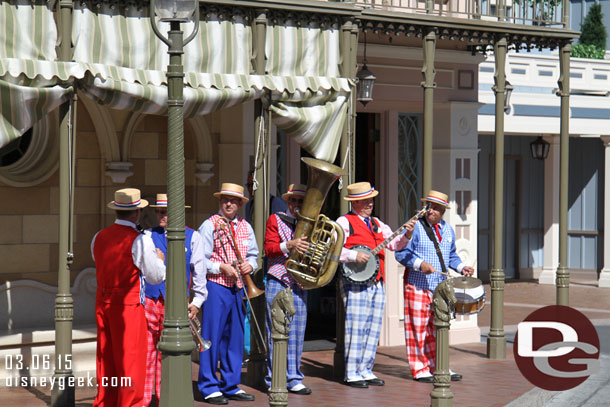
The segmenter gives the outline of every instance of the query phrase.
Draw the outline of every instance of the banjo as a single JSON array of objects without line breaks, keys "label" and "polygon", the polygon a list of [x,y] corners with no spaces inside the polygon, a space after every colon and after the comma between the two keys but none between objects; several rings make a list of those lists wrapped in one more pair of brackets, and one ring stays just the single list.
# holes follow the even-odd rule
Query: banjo
[{"label": "banjo", "polygon": [[[355,262],[343,263],[342,274],[350,283],[363,285],[377,278],[380,266],[379,259],[377,255],[381,251],[397,236],[404,231],[407,225],[404,224],[400,227],[374,249],[368,247],[363,245],[355,245],[349,249],[364,253],[369,255],[368,261],[363,263]],[[428,206],[424,206],[412,219],[418,219],[424,216]]]}]

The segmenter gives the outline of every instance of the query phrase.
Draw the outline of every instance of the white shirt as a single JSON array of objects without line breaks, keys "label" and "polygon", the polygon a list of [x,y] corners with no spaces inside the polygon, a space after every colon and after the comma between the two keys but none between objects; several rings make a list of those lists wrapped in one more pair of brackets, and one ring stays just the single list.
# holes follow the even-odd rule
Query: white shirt
[{"label": "white shirt", "polygon": [[[145,235],[138,232],[138,236],[134,241],[132,247],[132,259],[135,265],[141,272],[147,283],[154,284],[158,284],[165,280],[166,271],[164,262],[157,257],[155,245],[150,236]],[[136,224],[126,220],[116,219],[115,224],[131,227],[137,231]],[[93,250],[98,231],[93,238],[91,244],[91,253],[95,263],[95,259]]]},{"label": "white shirt", "polygon": [[[201,308],[202,304],[207,298],[207,290],[206,286],[207,282],[206,274],[205,259],[203,256],[203,245],[201,237],[198,231],[195,230],[191,239],[191,250],[190,265],[192,273],[192,279],[193,283],[192,288],[194,295],[192,302],[197,308]],[[150,229],[146,229],[145,235],[150,237],[152,233]]]}]

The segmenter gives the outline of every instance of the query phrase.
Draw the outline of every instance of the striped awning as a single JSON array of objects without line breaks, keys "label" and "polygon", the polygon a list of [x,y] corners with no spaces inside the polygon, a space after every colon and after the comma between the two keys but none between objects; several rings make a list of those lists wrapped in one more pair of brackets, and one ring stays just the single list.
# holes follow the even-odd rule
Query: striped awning
[{"label": "striped awning", "polygon": [[[271,110],[273,122],[316,158],[333,162],[337,151],[350,93],[350,82],[345,78],[283,77],[263,75],[199,74],[191,73],[185,76],[184,101],[184,117],[191,117],[208,114],[215,111],[266,96],[267,106]],[[113,76],[93,75],[87,76],[92,83],[82,87],[84,92],[99,103],[114,109],[128,110],[151,114],[166,114],[168,93],[163,73],[131,72],[128,77],[119,75],[116,71]],[[146,82],[147,74],[154,82]]]},{"label": "striped awning", "polygon": [[[65,101],[72,88],[80,88],[84,94],[109,108],[136,111],[151,114],[165,114],[167,110],[167,84],[165,70],[168,64],[167,46],[156,37],[151,27],[147,8],[132,2],[126,3],[82,1],[74,2],[72,41],[74,45],[73,61],[59,62],[56,57],[57,30],[53,19],[51,2],[18,0],[0,3],[0,20],[15,28],[13,35],[0,28],[0,112],[2,122],[0,147],[22,134],[41,117]],[[185,47],[184,69],[186,73],[184,79],[185,117],[203,115],[264,96],[276,125],[284,130],[316,158],[333,161],[337,150],[351,88],[348,80],[339,76],[339,30],[335,25],[303,24],[291,21],[289,16],[283,19],[270,19],[267,31],[267,75],[251,75],[252,35],[249,15],[231,14],[220,8],[210,7],[199,21],[199,35]],[[187,34],[193,28],[191,23],[182,26]]]},{"label": "striped awning", "polygon": [[63,103],[68,100],[71,91],[60,86],[42,87],[23,86],[2,80],[0,80],[0,147],[21,136],[37,122],[42,117],[55,109]]},{"label": "striped awning", "polygon": [[340,54],[339,49],[340,36],[338,23],[327,22],[323,28],[321,21],[309,21],[305,23],[293,20],[294,15],[288,15],[283,19],[277,19],[269,22],[266,33],[266,55],[267,59],[266,70],[270,75],[288,76],[339,77]]}]

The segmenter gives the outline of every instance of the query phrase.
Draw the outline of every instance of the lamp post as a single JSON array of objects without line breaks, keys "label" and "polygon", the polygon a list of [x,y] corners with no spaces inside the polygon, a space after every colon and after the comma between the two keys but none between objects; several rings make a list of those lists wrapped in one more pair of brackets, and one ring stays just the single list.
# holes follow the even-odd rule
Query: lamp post
[{"label": "lamp post", "polygon": [[[150,18],[153,31],[168,46],[169,62],[167,70],[168,102],[168,140],[167,167],[168,197],[167,258],[166,297],[164,326],[158,347],[162,354],[161,406],[192,406],[194,401],[192,390],[192,373],[190,355],[195,347],[190,329],[187,312],[185,241],[184,183],[183,84],[183,73],[182,56],[184,46],[194,38],[198,30],[199,11],[198,0],[152,0],[150,4]],[[181,24],[194,17],[194,30],[188,38],[184,39]],[[159,16],[161,22],[170,22],[170,29],[166,39],[157,26],[155,15]]]}]

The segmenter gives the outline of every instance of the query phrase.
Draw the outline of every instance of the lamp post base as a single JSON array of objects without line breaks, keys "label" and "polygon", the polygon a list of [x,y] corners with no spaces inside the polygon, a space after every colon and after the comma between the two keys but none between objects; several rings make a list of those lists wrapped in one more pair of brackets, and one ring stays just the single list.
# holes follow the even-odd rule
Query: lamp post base
[{"label": "lamp post base", "polygon": [[506,358],[506,337],[488,337],[487,342],[487,354],[489,359],[494,360],[502,360]]}]

